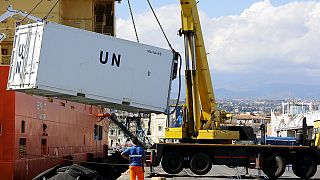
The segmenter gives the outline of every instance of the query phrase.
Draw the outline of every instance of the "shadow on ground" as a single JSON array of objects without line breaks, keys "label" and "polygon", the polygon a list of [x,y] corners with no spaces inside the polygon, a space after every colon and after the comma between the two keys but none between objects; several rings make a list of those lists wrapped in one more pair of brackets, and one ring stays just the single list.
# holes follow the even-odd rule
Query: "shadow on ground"
[{"label": "shadow on ground", "polygon": [[[147,178],[156,177],[174,178],[178,177],[183,178],[195,178],[200,179],[205,178],[222,179],[255,179],[266,180],[270,180],[267,177],[261,176],[260,177],[256,176],[250,176],[246,175],[238,176],[211,176],[205,175],[201,176],[195,175],[171,175],[163,173],[164,174],[156,174],[147,176]],[[301,180],[300,178],[284,177],[280,177],[282,178],[278,178],[278,180]],[[315,178],[312,180],[320,180],[320,178]]]}]

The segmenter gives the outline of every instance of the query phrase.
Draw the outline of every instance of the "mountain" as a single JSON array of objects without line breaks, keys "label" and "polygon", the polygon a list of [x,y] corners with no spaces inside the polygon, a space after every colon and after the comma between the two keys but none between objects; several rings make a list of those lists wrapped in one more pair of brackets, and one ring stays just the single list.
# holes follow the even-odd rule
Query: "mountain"
[{"label": "mountain", "polygon": [[[266,84],[260,83],[262,84],[257,84],[247,85],[245,89],[243,88],[238,88],[235,86],[231,88],[226,88],[217,86],[214,86],[215,97],[219,98],[253,98],[251,99],[258,98],[277,99],[290,98],[313,99],[320,99],[320,85],[307,85],[291,83],[272,83]],[[178,82],[176,79],[172,85],[171,99],[176,99],[178,92]],[[181,94],[181,99],[185,99],[185,88],[184,77],[182,77]]]},{"label": "mountain", "polygon": [[250,86],[246,88],[248,90],[237,90],[237,88],[232,89],[218,88],[215,89],[215,93],[216,97],[223,98],[264,98],[275,99],[290,98],[295,97],[293,98],[310,99],[319,99],[320,97],[320,85],[305,85],[290,83],[284,83],[280,84],[278,83],[274,83],[272,84],[264,84],[257,86],[256,85]]}]

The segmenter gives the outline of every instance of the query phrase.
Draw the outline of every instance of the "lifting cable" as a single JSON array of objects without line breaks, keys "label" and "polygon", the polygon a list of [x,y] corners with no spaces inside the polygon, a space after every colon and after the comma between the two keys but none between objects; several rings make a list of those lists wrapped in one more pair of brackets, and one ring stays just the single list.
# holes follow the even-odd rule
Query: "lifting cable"
[{"label": "lifting cable", "polygon": [[176,103],[174,109],[168,114],[171,115],[176,111],[176,110],[178,106],[180,100],[181,92],[181,72],[182,62],[182,58],[180,54],[180,53],[177,52],[178,56],[179,60],[180,58],[179,64],[180,62],[178,73],[179,73],[178,76],[179,80],[178,78],[178,85],[179,83],[178,88],[178,94]]},{"label": "lifting cable", "polygon": [[149,0],[147,0],[148,3],[151,10],[152,10],[153,14],[156,19],[161,30],[170,48],[174,53],[175,51],[172,46],[168,39],[167,35],[165,33],[159,20],[151,4]]},{"label": "lifting cable", "polygon": [[46,20],[50,14],[56,6],[58,4],[59,0],[57,0],[54,5],[50,10],[44,18],[43,16],[43,20]]},{"label": "lifting cable", "polygon": [[[163,34],[166,40],[169,47],[173,53],[177,53],[179,60],[180,58],[179,74],[179,84],[178,95],[176,103],[174,108],[170,113],[169,109],[168,112],[170,115],[174,113],[176,110],[180,100],[181,88],[181,73],[182,59],[180,53],[176,52],[172,46],[161,24],[150,2],[150,0],[147,0],[149,6]],[[134,19],[130,2],[130,0],[126,0],[128,1],[129,10],[130,10],[131,17],[133,24],[136,36],[137,41],[139,44],[139,40],[138,36]]]},{"label": "lifting cable", "polygon": [[136,27],[133,14],[130,2],[130,0],[127,0],[130,13],[133,25],[136,37],[138,44],[139,42],[139,40]]},{"label": "lifting cable", "polygon": [[180,53],[176,52],[172,46],[162,26],[150,2],[150,0],[147,0],[149,6],[159,26],[166,40],[168,45],[173,53],[177,53],[180,60],[179,73],[178,71],[179,75],[179,84],[178,95],[176,103],[174,108],[171,112],[168,110],[169,115],[173,114],[176,110],[180,100],[181,88],[181,73],[182,59]]},{"label": "lifting cable", "polygon": [[43,1],[44,0],[40,0],[32,10],[18,23],[20,24],[34,11]]}]

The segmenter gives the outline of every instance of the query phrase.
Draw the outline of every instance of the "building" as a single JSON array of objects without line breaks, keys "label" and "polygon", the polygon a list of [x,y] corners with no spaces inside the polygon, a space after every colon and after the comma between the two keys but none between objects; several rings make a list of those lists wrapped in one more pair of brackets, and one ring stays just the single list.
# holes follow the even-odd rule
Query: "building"
[{"label": "building", "polygon": [[297,132],[301,129],[302,129],[302,123],[304,116],[306,119],[308,130],[308,137],[312,137],[314,121],[320,119],[320,110],[315,110],[318,109],[311,104],[313,103],[299,102],[291,100],[287,102],[282,102],[282,105],[281,112],[278,112],[274,110],[271,111],[271,121],[268,129],[268,133],[267,134],[271,136],[284,137],[296,137]]},{"label": "building", "polygon": [[158,143],[165,137],[165,131],[167,120],[167,115],[161,114],[152,114],[151,117],[151,134],[150,136],[153,142]]}]

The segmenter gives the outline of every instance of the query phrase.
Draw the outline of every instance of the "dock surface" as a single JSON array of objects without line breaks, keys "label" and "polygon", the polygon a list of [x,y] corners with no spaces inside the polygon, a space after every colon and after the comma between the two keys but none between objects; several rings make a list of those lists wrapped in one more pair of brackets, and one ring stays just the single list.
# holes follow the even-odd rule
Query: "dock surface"
[{"label": "dock surface", "polygon": [[[171,180],[178,180],[199,179],[206,180],[217,179],[221,180],[230,179],[260,179],[262,180],[267,179],[264,175],[262,171],[260,175],[258,170],[255,170],[249,169],[249,173],[250,174],[246,175],[246,171],[245,169],[241,167],[237,168],[230,168],[226,166],[220,165],[214,165],[209,173],[206,175],[201,176],[195,175],[188,169],[184,169],[183,171],[176,175],[169,175],[163,171],[164,170],[160,167],[156,167],[154,168],[155,172],[154,176],[150,176],[150,169],[149,167],[145,168],[145,179],[148,180],[164,180],[162,179]],[[287,167],[285,173],[279,179],[288,180],[297,179],[301,179],[296,176],[295,176],[292,171],[291,167]],[[129,178],[129,171],[127,171],[121,175],[118,179],[119,180],[128,180]],[[318,170],[314,177],[310,179],[316,179],[320,180],[320,166],[318,166]],[[154,178],[157,177],[159,178]]]}]

